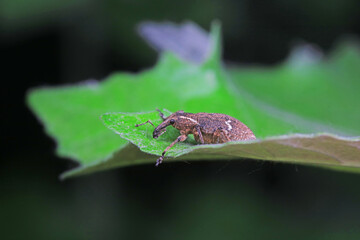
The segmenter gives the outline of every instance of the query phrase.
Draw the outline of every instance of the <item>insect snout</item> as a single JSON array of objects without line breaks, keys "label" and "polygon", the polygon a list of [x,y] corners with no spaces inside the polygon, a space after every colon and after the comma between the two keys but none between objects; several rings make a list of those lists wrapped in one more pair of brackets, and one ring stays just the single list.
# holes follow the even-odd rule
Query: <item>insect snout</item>
[{"label": "insect snout", "polygon": [[156,128],[153,133],[153,138],[157,139],[157,138],[166,132],[166,129],[164,128],[160,129]]},{"label": "insect snout", "polygon": [[158,134],[158,133],[154,131],[153,134],[153,138],[156,139],[157,139],[159,135]]}]

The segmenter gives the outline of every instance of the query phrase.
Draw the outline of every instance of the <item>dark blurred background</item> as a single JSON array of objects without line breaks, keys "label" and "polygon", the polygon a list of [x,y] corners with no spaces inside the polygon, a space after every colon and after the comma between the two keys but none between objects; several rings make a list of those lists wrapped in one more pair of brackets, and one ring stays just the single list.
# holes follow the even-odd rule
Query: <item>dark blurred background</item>
[{"label": "dark blurred background", "polygon": [[295,42],[304,41],[316,44],[327,52],[343,37],[360,34],[360,2],[356,0],[299,0],[287,1],[283,0],[263,1],[258,0],[168,1],[65,0],[57,1],[33,0],[0,0],[0,43],[2,83],[1,91],[2,107],[0,189],[0,239],[252,239],[360,239],[360,175],[330,171],[318,168],[253,161],[174,163],[158,168],[149,165],[129,167],[72,179],[62,182],[58,180],[59,174],[76,165],[67,159],[61,159],[55,156],[55,141],[45,134],[42,126],[26,106],[24,97],[27,89],[38,86],[73,83],[88,79],[102,79],[114,71],[136,71],[153,66],[157,59],[157,54],[142,41],[135,31],[136,25],[145,20],[182,22],[189,19],[208,30],[212,20],[219,19],[222,23],[224,46],[224,58],[231,63],[272,65],[284,60]]}]

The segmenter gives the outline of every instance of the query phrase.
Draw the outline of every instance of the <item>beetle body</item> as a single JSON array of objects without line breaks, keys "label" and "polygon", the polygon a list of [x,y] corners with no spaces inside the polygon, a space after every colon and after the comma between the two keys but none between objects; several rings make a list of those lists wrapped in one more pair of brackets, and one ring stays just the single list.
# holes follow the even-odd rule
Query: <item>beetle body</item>
[{"label": "beetle body", "polygon": [[[228,115],[216,113],[187,113],[183,111],[178,111],[165,118],[163,114],[159,111],[162,118],[163,122],[154,129],[153,138],[157,138],[165,132],[167,127],[171,125],[172,126],[180,131],[180,136],[166,148],[162,155],[157,161],[156,167],[162,162],[165,153],[174,145],[178,142],[186,141],[188,134],[193,134],[196,141],[202,144],[211,144],[224,143],[230,141],[255,140],[256,138],[252,131],[244,124],[238,120]],[[151,123],[153,125],[149,120],[147,123]],[[139,124],[139,126],[144,124]]]},{"label": "beetle body", "polygon": [[[244,124],[238,120],[228,115],[215,113],[186,113],[182,111],[178,111],[168,117],[154,130],[153,137],[156,138],[165,132],[163,129],[170,125],[179,130],[181,134],[187,135],[189,134],[193,134],[195,139],[198,143],[207,144],[223,143],[230,141],[251,140],[256,139],[252,131]],[[200,133],[203,138],[203,143],[201,140]]]}]

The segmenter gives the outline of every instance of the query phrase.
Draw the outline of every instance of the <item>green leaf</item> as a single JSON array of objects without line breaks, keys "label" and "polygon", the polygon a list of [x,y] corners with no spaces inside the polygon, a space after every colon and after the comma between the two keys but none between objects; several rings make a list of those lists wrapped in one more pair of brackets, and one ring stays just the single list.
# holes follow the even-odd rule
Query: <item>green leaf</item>
[{"label": "green leaf", "polygon": [[[167,132],[159,137],[159,142],[152,138],[152,133],[154,128],[151,124],[146,124],[135,128],[135,124],[143,123],[149,120],[156,126],[162,122],[158,112],[152,112],[140,114],[136,113],[109,113],[102,115],[102,120],[107,127],[121,136],[119,137],[126,139],[140,148],[144,152],[151,154],[160,156],[164,149],[180,135],[178,130],[168,127]],[[192,150],[190,149],[196,144],[195,139],[191,138],[185,142],[187,143],[179,143],[174,146],[168,156],[179,156]],[[168,110],[164,110],[165,117],[171,114]]]},{"label": "green leaf", "polygon": [[122,111],[126,112],[149,111],[161,107],[165,107],[169,109],[184,109],[191,111],[223,112],[237,116],[241,115],[237,110],[237,97],[229,93],[225,78],[219,63],[220,59],[214,59],[220,55],[219,26],[214,25],[212,36],[213,45],[211,57],[202,65],[194,65],[180,60],[171,53],[165,53],[154,68],[138,74],[119,73],[111,75],[101,83],[92,81],[73,86],[55,87],[45,87],[32,90],[28,95],[28,103],[30,107],[44,124],[47,133],[57,140],[57,153],[61,156],[70,158],[78,161],[82,170],[93,165],[101,169],[113,158],[115,153],[125,147],[127,142],[117,136],[104,127],[99,119],[100,115],[106,112]]},{"label": "green leaf", "polygon": [[[343,166],[360,167],[360,138],[339,138],[341,137],[325,134],[294,134],[278,137],[270,137],[262,140],[231,142],[223,144],[217,144],[197,145],[193,138],[177,144],[172,147],[166,154],[167,157],[178,157],[174,159],[166,159],[165,162],[175,160],[221,159],[237,159],[242,158],[259,159],[275,161],[308,164],[320,164],[326,166]],[[140,150],[149,154],[160,156],[165,148],[179,136],[179,131],[171,127],[167,127],[167,132],[156,139],[151,138],[154,127],[148,124],[139,127],[135,127],[136,124],[142,123],[151,120],[155,126],[160,124],[162,121],[157,112],[150,112],[148,113],[109,113],[102,116],[104,124],[123,138],[129,141],[141,149]],[[154,163],[154,158],[149,158],[143,162],[150,162]],[[124,159],[124,165],[129,165],[133,163]]]},{"label": "green leaf", "polygon": [[301,58],[301,54],[292,56],[286,61],[278,66],[274,67],[245,67],[233,68],[229,71],[234,84],[240,94],[244,96],[259,108],[268,113],[292,124],[312,126],[314,132],[321,132],[325,131],[342,135],[356,136],[360,136],[360,113],[359,109],[360,97],[360,49],[358,45],[353,42],[347,41],[338,46],[336,50],[331,54],[329,58],[321,61],[311,61],[307,63]]},{"label": "green leaf", "polygon": [[[151,139],[151,126],[142,126],[131,132],[123,132],[128,124],[139,123],[136,118],[144,121],[147,116],[129,115],[123,130],[116,128],[120,115],[110,114],[103,116],[104,122],[114,130],[121,134],[122,138],[107,129],[100,120],[100,116],[107,112],[121,112],[134,113],[152,111],[157,108],[164,108],[174,111],[183,109],[188,112],[211,112],[228,114],[240,120],[252,129],[259,141],[251,143],[230,143],[222,145],[196,145],[191,139],[174,147],[168,156],[179,156],[183,159],[232,158],[243,157],[270,160],[311,163],[318,163],[323,160],[324,155],[308,149],[310,156],[301,161],[304,151],[297,152],[298,147],[292,147],[293,141],[311,145],[330,139],[331,144],[335,145],[334,149],[342,150],[349,143],[358,148],[358,138],[344,138],[344,136],[359,136],[359,126],[355,124],[358,117],[358,111],[353,112],[356,104],[341,106],[359,99],[353,94],[359,91],[357,83],[349,82],[343,89],[341,104],[327,106],[325,101],[320,101],[316,96],[297,86],[306,86],[310,89],[312,83],[317,89],[328,88],[327,76],[318,78],[321,72],[337,68],[333,75],[349,75],[348,79],[352,79],[352,73],[356,71],[359,55],[345,57],[341,54],[337,54],[332,62],[327,62],[312,66],[303,66],[302,71],[294,70],[293,66],[287,63],[269,70],[246,68],[233,69],[229,72],[223,68],[220,60],[221,52],[220,29],[218,24],[213,24],[211,33],[212,51],[205,63],[197,65],[182,61],[170,53],[163,54],[154,68],[137,74],[123,73],[113,74],[100,83],[93,81],[71,86],[38,88],[31,91],[28,95],[28,104],[45,126],[45,131],[57,141],[57,153],[61,156],[73,159],[79,163],[79,167],[64,174],[63,178],[124,166],[143,163],[154,163],[157,157],[151,154],[159,155],[164,149],[177,135],[176,130],[170,130],[157,140]],[[358,166],[356,162],[350,165],[348,160],[343,164],[335,164],[336,153],[327,156],[332,159],[334,165]],[[321,95],[333,103],[333,96],[340,97],[331,91],[327,94],[325,90]],[[149,116],[156,124],[160,119],[153,111]],[[341,114],[349,114],[342,117],[334,116],[339,109]],[[326,107],[332,108],[321,113],[314,113]],[[344,149],[346,158],[353,159],[347,154],[354,154]],[[292,94],[285,94],[288,87]],[[323,164],[331,164],[328,158]],[[319,133],[330,133],[333,135],[323,135]],[[275,81],[273,85],[279,88],[273,87],[270,81]],[[300,80],[301,73],[305,80]],[[128,144],[128,140],[135,144]],[[324,147],[328,150],[328,143]],[[335,89],[338,85],[331,86]]]}]

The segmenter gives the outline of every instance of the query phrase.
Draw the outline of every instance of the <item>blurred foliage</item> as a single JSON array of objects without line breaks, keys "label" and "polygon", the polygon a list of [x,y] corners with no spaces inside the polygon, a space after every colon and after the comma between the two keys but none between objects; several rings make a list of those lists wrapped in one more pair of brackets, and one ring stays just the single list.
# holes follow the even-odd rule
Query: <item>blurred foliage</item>
[{"label": "blurred foliage", "polygon": [[[261,173],[248,174],[255,166],[248,166],[243,162],[234,162],[227,168],[219,171],[223,164],[218,163],[197,165],[177,164],[163,170],[149,166],[139,166],[75,179],[60,183],[50,177],[53,172],[48,173],[46,182],[40,172],[51,169],[49,164],[41,171],[31,167],[33,161],[25,165],[33,172],[20,172],[18,167],[12,169],[13,178],[5,180],[3,174],[1,179],[7,193],[0,200],[3,207],[0,222],[2,226],[2,235],[11,239],[109,239],[128,238],[145,239],[169,239],[169,235],[175,239],[217,239],[226,237],[230,238],[239,236],[255,239],[305,239],[316,240],[320,238],[357,240],[360,235],[358,224],[360,211],[358,204],[360,197],[358,189],[354,186],[357,175],[344,174],[312,168],[299,167],[297,173],[292,166],[277,165],[275,172],[285,174],[274,181],[279,182],[276,187],[271,183],[274,179],[263,177],[269,171],[264,167]],[[316,182],[310,177],[316,175]],[[6,188],[15,187],[11,192]]]},{"label": "blurred foliage", "polygon": [[320,53],[313,52],[310,46],[305,45],[294,50],[287,61],[274,67],[242,67],[230,69],[231,78],[236,85],[240,94],[249,98],[265,111],[269,112],[285,121],[293,122],[293,124],[301,125],[309,123],[314,125],[316,131],[325,131],[327,127],[333,132],[337,132],[352,136],[360,136],[360,113],[358,104],[360,101],[359,93],[360,89],[360,48],[357,42],[348,40],[341,43],[335,49],[326,59],[319,58]]},{"label": "blurred foliage", "polygon": [[39,27],[47,25],[52,22],[58,21],[70,10],[74,9],[78,9],[85,4],[89,4],[90,0],[70,0],[54,1],[34,0],[30,1],[26,0],[2,0],[0,3],[0,15],[2,19],[1,27],[9,31],[23,30],[24,28],[35,27]]},{"label": "blurred foliage", "polygon": [[100,48],[106,46],[116,53],[123,66],[127,62],[138,67],[151,64],[156,56],[136,35],[134,29],[138,23],[149,19],[157,21],[169,20],[177,22],[187,20],[192,20],[204,28],[214,19],[220,19],[224,26],[224,32],[227,51],[227,57],[232,58],[236,57],[247,62],[262,59],[268,62],[282,59],[286,54],[290,43],[300,39],[304,39],[330,48],[330,39],[335,40],[341,33],[351,33],[360,26],[358,10],[360,6],[360,2],[356,0],[332,0],[331,2],[294,0],[290,1],[277,0],[268,2],[247,0],[235,1],[231,0],[199,1],[186,0],[179,2],[170,2],[165,0],[145,1],[111,0],[103,0],[48,1],[42,0],[31,1],[23,0],[1,0],[0,5],[0,27],[4,32],[13,33],[30,34],[45,27],[53,26],[61,29],[62,34],[68,37],[76,35],[77,40],[87,44],[92,41],[96,41],[96,47]]}]

